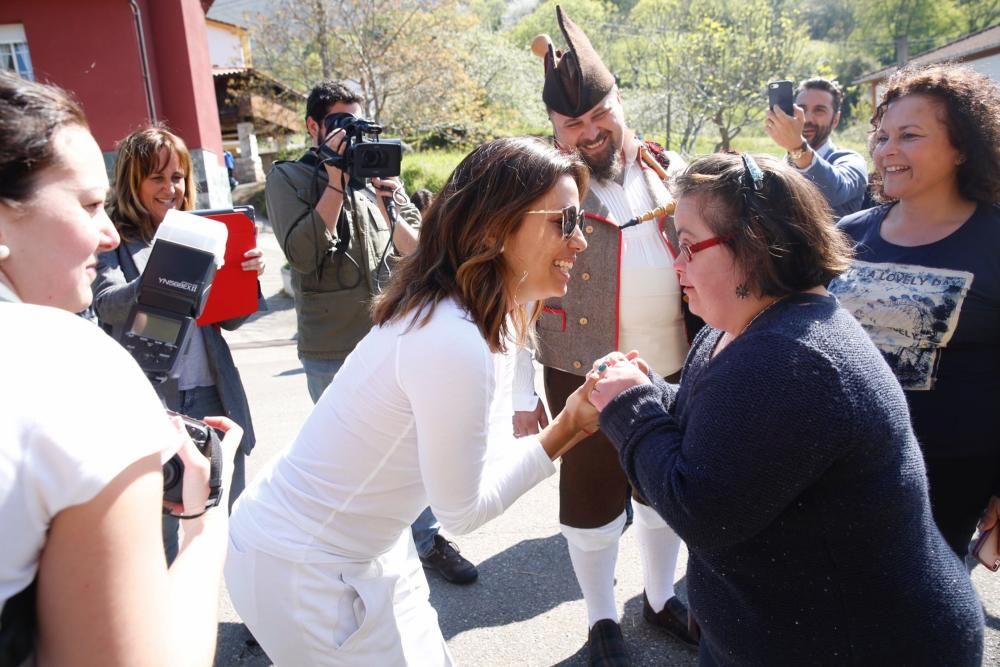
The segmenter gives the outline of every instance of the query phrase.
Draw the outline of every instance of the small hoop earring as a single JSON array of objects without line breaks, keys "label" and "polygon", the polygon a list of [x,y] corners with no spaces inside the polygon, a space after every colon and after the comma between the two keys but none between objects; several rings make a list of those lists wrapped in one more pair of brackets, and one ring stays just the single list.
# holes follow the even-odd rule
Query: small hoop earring
[{"label": "small hoop earring", "polygon": [[11,253],[9,246],[0,243],[0,261],[8,259]]}]

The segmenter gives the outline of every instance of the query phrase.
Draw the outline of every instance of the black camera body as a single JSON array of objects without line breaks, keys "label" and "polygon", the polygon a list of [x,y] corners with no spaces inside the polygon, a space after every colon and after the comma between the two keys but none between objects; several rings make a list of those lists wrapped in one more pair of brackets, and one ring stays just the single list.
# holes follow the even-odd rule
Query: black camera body
[{"label": "black camera body", "polygon": [[162,382],[172,377],[178,357],[188,334],[207,301],[208,292],[215,275],[216,267],[213,253],[161,239],[156,241],[140,280],[139,296],[131,310],[119,341],[130,352],[153,383]]},{"label": "black camera body", "polygon": [[[203,422],[168,410],[169,415],[180,416],[191,439],[200,453],[211,461],[211,470],[209,483],[210,493],[206,508],[217,506],[222,495],[221,476],[222,463],[221,434]],[[163,467],[164,487],[163,500],[183,505],[182,487],[184,464],[176,453]]]},{"label": "black camera body", "polygon": [[337,129],[344,129],[346,145],[343,155],[339,155],[324,144],[320,144],[320,152],[325,161],[342,170],[353,180],[357,181],[374,177],[383,178],[399,176],[401,171],[402,145],[399,140],[382,140],[378,138],[383,129],[380,125],[345,112],[328,114],[324,120],[325,137]]}]

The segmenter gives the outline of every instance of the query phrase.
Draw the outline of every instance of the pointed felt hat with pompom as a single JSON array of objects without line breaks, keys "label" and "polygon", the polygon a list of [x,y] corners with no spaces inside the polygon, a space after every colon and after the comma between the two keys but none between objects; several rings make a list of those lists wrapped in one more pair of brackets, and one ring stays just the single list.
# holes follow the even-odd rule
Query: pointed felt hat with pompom
[{"label": "pointed felt hat with pompom", "polygon": [[586,35],[557,4],[556,10],[558,23],[567,43],[567,51],[556,50],[549,35],[538,35],[532,42],[532,51],[544,60],[545,76],[542,98],[548,109],[569,117],[577,117],[587,112],[611,92],[615,85],[615,79],[593,47]]}]

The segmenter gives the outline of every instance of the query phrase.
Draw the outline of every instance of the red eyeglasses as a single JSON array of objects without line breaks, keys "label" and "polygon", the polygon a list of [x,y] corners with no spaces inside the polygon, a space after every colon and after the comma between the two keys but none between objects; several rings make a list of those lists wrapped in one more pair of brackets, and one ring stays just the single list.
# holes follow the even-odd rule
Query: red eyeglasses
[{"label": "red eyeglasses", "polygon": [[721,244],[725,243],[733,238],[730,234],[725,236],[717,236],[692,244],[685,242],[679,243],[679,250],[685,257],[688,262],[691,262],[695,253],[712,247]]}]

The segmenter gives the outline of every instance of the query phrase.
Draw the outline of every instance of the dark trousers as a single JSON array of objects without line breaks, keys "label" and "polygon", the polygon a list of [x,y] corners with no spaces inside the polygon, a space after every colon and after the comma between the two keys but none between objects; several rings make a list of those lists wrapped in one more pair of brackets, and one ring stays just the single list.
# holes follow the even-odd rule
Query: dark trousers
[{"label": "dark trousers", "polygon": [[929,493],[934,520],[949,546],[963,560],[968,552],[968,546],[979,519],[996,487],[1000,455],[983,456],[946,458],[942,457],[925,457],[929,486]]},{"label": "dark trousers", "polygon": [[[575,528],[588,529],[606,525],[623,513],[630,490],[629,482],[620,464],[617,451],[604,434],[599,431],[580,442],[562,456],[559,487],[560,501],[559,523]],[[545,366],[543,376],[548,406],[553,416],[562,411],[569,396],[584,383],[584,377],[551,368]],[[635,500],[642,503],[641,499],[635,496]]]}]

